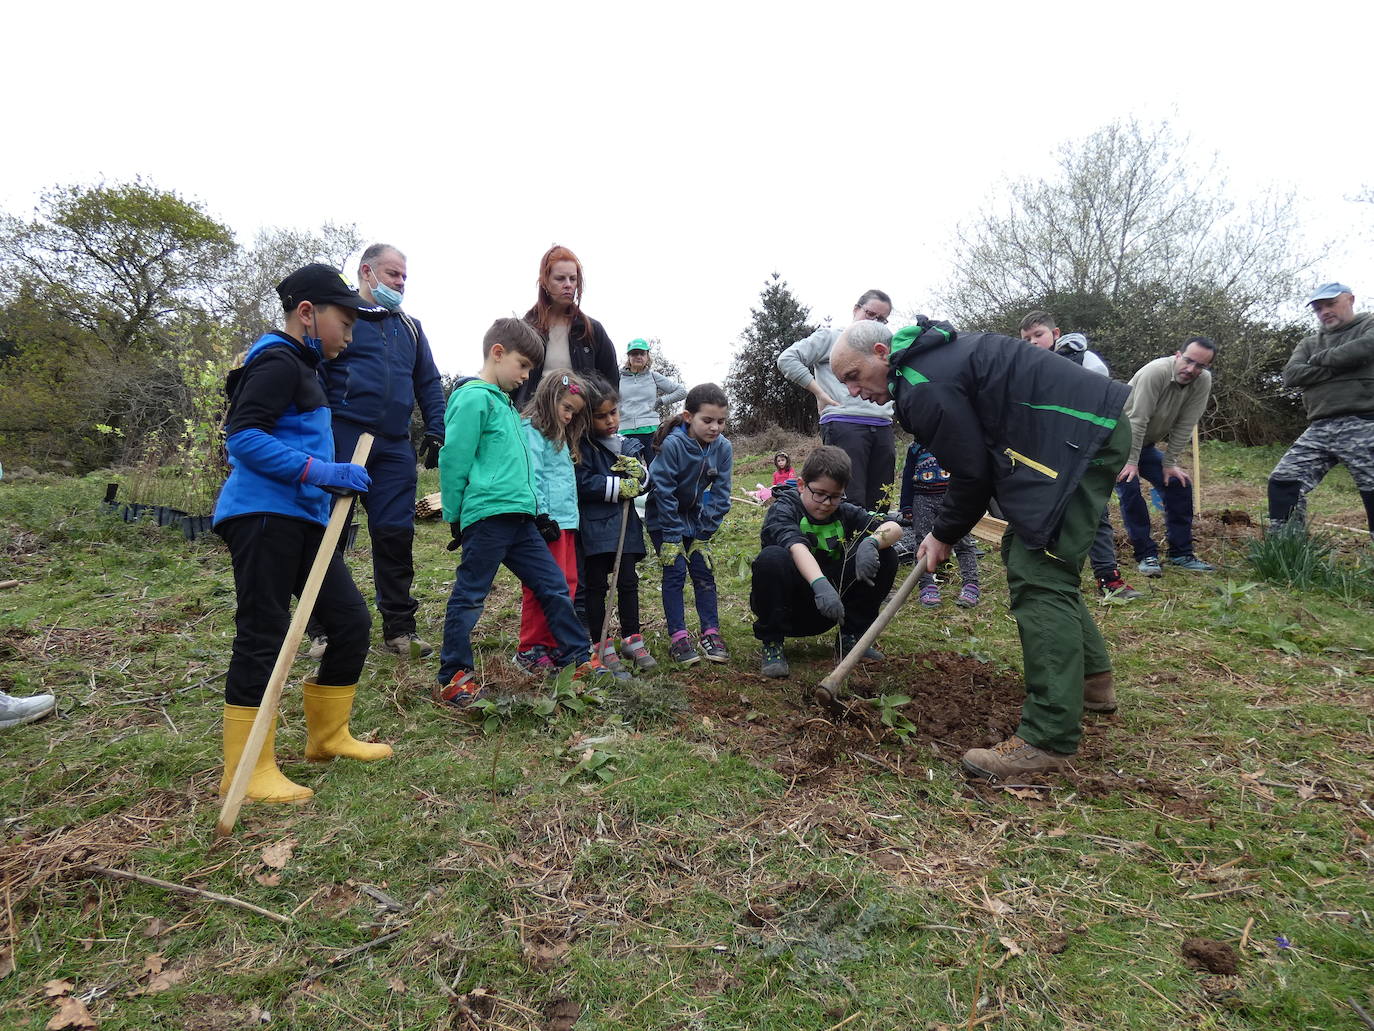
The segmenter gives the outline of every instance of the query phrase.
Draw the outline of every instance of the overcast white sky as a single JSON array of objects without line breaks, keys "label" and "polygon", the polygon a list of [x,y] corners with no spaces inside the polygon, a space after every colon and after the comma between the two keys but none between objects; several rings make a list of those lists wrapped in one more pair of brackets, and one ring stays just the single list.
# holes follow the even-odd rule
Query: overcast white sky
[{"label": "overcast white sky", "polygon": [[1374,246],[1354,228],[1371,225],[1374,208],[1345,200],[1374,179],[1367,120],[1374,4],[1083,4],[734,3],[261,4],[68,3],[20,4],[6,12],[5,155],[0,162],[0,208],[26,214],[44,186],[138,176],[201,201],[249,242],[258,227],[348,222],[407,251],[411,278],[405,308],[423,321],[444,371],[474,371],[482,333],[493,318],[530,307],[539,256],[554,241],[573,247],[586,267],[584,310],[602,321],[619,349],[634,336],[657,336],[692,381],[722,378],[767,275],[777,269],[814,316],[844,318],[861,290],[875,285],[892,293],[899,311],[922,307],[948,274],[944,250],[956,220],[970,217],[1003,178],[1049,173],[1055,147],[1121,116],[1173,120],[1202,156],[1217,150],[1241,199],[1272,182],[1297,188],[1314,238],[1342,241],[1313,281],[1336,278],[1374,293]]}]

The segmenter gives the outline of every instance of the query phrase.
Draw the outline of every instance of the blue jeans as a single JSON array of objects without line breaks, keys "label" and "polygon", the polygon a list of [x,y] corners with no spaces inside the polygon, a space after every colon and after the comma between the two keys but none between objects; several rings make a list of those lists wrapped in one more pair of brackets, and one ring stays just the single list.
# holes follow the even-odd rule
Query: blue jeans
[{"label": "blue jeans", "polygon": [[[1193,510],[1193,488],[1176,480],[1166,485],[1163,477],[1162,454],[1157,448],[1146,446],[1141,451],[1138,462],[1139,480],[1147,481],[1159,490],[1164,502],[1167,537],[1170,557],[1179,557],[1193,554],[1192,532]],[[1150,514],[1138,481],[1120,482],[1116,485],[1124,526],[1131,541],[1136,562],[1158,555],[1158,548],[1151,535]]]},{"label": "blue jeans", "polygon": [[566,579],[529,515],[500,515],[481,520],[463,529],[462,557],[447,607],[438,679],[446,685],[458,671],[476,669],[470,640],[499,566],[503,563],[536,597],[559,647],[553,659],[560,668],[586,659],[589,653],[586,633],[574,612]]},{"label": "blue jeans", "polygon": [[[667,629],[670,636],[686,630],[684,589],[689,572],[693,584],[695,606],[701,630],[718,629],[717,590],[713,574],[706,566],[704,559],[698,555],[689,561],[683,556],[662,571],[662,586],[661,591]],[[663,536],[660,531],[650,531],[650,536],[656,550],[662,548]],[[681,540],[684,553],[694,539],[688,537]]]}]

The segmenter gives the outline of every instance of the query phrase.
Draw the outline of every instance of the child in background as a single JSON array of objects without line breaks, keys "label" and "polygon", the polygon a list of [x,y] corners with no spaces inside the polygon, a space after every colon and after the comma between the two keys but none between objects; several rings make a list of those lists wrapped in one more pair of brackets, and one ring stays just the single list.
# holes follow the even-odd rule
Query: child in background
[{"label": "child in background", "polygon": [[[483,338],[483,366],[477,377],[461,380],[450,395],[445,418],[446,432],[439,463],[444,519],[452,524],[455,541],[461,539],[462,557],[448,604],[435,700],[462,709],[489,694],[476,680],[471,637],[500,564],[505,564],[532,593],[558,646],[550,661],[559,668],[581,661],[586,654],[586,633],[574,613],[567,580],[547,547],[561,538],[561,529],[538,505],[533,462],[510,392],[520,387],[544,356],[544,346],[536,330],[518,318],[497,319]],[[591,671],[590,662],[578,669]]]},{"label": "child in background", "polygon": [[[578,375],[566,370],[548,370],[525,408],[521,425],[531,459],[537,511],[545,513],[559,527],[559,535],[547,544],[567,583],[570,601],[575,596],[578,582],[577,539],[580,524],[574,463],[581,460],[580,445],[589,423],[586,384]],[[516,663],[528,672],[549,672],[555,667],[552,654],[558,646],[530,587],[523,586],[520,631]]]},{"label": "child in background", "polygon": [[791,465],[789,456],[783,452],[778,452],[774,457],[775,469],[771,486],[776,487],[791,481],[796,482],[796,474]]},{"label": "child in background", "polygon": [[[646,554],[642,522],[632,500],[644,493],[648,474],[643,463],[644,449],[637,435],[620,435],[620,393],[602,378],[590,378],[591,432],[584,444],[576,471],[581,523],[580,547],[582,551],[587,623],[595,657],[613,670],[618,663],[617,652],[638,669],[647,672],[658,667],[643,640],[641,632],[636,563]],[[610,575],[614,564],[622,517],[626,519],[622,557],[616,585],[621,640],[618,647],[613,639],[599,641],[607,610]]]},{"label": "child in background", "polygon": [[[231,471],[216,502],[212,526],[230,550],[236,590],[235,636],[226,682],[223,728],[224,770],[219,793],[225,794],[236,770],[291,621],[290,600],[304,588],[329,520],[333,495],[366,492],[371,482],[365,467],[335,460],[331,415],[320,370],[321,362],[336,358],[349,343],[355,320],[385,318],[386,308],[370,306],[334,267],[312,263],[290,274],[276,287],[285,312],[284,330],[266,333],[251,346],[240,367],[230,373],[225,387],[230,399],[225,429]],[[349,718],[368,647],[371,617],[340,552],[333,552],[322,583],[315,615],[331,640],[314,677],[305,679],[302,691],[307,733],[305,757],[316,762],[340,756],[363,761],[381,760],[393,755],[389,745],[357,741],[349,731]],[[248,784],[246,798],[269,802],[301,802],[313,796],[313,789],[291,782],[277,767],[274,751],[276,723],[273,719]]]},{"label": "child in background", "polygon": [[[755,615],[754,634],[761,644],[763,676],[783,678],[791,673],[784,652],[785,637],[812,636],[838,624],[841,632],[837,644],[841,655],[847,654],[873,622],[893,583],[898,563],[892,546],[903,535],[900,525],[841,499],[852,475],[849,456],[836,446],[819,446],[808,454],[798,484],[778,486],[760,532],[762,549],[754,561],[749,604]],[[863,658],[882,660],[883,654],[870,645]]]},{"label": "child in background", "polygon": [[670,659],[682,665],[693,665],[700,657],[685,624],[684,585],[690,573],[701,630],[699,642],[707,660],[723,664],[730,659],[718,627],[717,594],[709,542],[730,507],[732,445],[722,434],[728,413],[728,400],[722,388],[709,382],[692,388],[686,396],[685,409],[677,419],[665,423],[660,431],[657,455],[650,467],[651,492],[646,511],[649,530],[663,569],[662,598],[670,640]]},{"label": "child in background", "polygon": [[[916,545],[931,531],[949,485],[949,473],[941,467],[934,455],[916,440],[909,446],[901,480],[900,508],[903,520],[909,525],[911,533],[909,553],[914,557]],[[962,579],[961,591],[956,600],[958,606],[968,608],[976,606],[980,599],[980,591],[976,544],[971,536],[966,535],[953,546]],[[941,605],[940,591],[932,573],[928,571],[920,577],[920,603],[928,607]]]}]

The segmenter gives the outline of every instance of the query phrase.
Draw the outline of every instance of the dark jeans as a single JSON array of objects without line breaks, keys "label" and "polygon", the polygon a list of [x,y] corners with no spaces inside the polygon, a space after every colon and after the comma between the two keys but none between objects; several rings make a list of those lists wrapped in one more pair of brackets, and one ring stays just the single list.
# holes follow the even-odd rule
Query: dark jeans
[{"label": "dark jeans", "polygon": [[[759,641],[779,644],[784,638],[811,636],[824,632],[836,624],[817,610],[812,589],[798,570],[789,549],[774,545],[764,547],[754,561],[750,594],[750,606],[756,617],[753,627],[754,635]],[[872,586],[855,579],[851,554],[840,568],[836,563],[822,564],[821,568],[841,595],[845,610],[841,628],[843,634],[861,636],[873,622],[894,581],[898,563],[893,548],[879,550],[880,567]]]},{"label": "dark jeans", "polygon": [[[588,581],[586,585],[586,604],[587,628],[590,639],[596,640],[605,622],[609,581],[615,558],[614,552],[584,556],[584,570]],[[640,555],[623,555],[616,583],[620,634],[622,638],[641,633],[638,591],[639,582],[635,563]]]},{"label": "dark jeans", "polygon": [[[663,570],[661,592],[666,624],[670,636],[686,630],[685,601],[684,591],[689,572],[693,585],[695,607],[702,632],[718,628],[717,589],[713,574],[701,557],[695,555],[689,563],[685,555]],[[650,536],[656,550],[661,549],[663,542],[662,532],[650,530]],[[693,538],[685,538],[680,542],[685,553]]]},{"label": "dark jeans", "polygon": [[[894,433],[892,425],[872,426],[836,421],[820,425],[822,443],[838,447],[848,455],[851,461],[851,476],[845,492],[846,499],[870,511],[880,511],[880,497],[895,480],[895,456]],[[887,511],[890,506],[882,503],[881,511]]]},{"label": "dark jeans", "polygon": [[438,680],[446,685],[458,671],[476,669],[470,640],[499,567],[503,563],[534,595],[559,646],[553,660],[559,667],[582,661],[588,654],[585,631],[574,613],[566,579],[530,516],[503,515],[483,519],[463,529],[461,561],[447,606]]},{"label": "dark jeans", "polygon": [[1106,579],[1117,572],[1117,565],[1114,530],[1109,517],[1110,503],[1104,506],[1089,553],[1089,561],[1096,578]]},{"label": "dark jeans", "polygon": [[1140,480],[1147,481],[1159,490],[1164,502],[1166,529],[1170,557],[1193,555],[1192,531],[1193,509],[1193,488],[1176,479],[1168,484],[1164,483],[1162,453],[1156,448],[1147,445],[1141,451],[1138,462],[1139,480],[1116,483],[1116,490],[1120,503],[1124,527],[1131,541],[1136,561],[1158,556],[1158,547],[1152,537],[1150,516],[1147,504],[1142,495]]},{"label": "dark jeans", "polygon": [[[418,603],[410,594],[414,576],[413,561],[414,511],[417,482],[416,454],[409,439],[375,436],[366,467],[372,480],[370,490],[358,499],[367,513],[372,555],[376,606],[382,618],[382,637],[388,639],[415,632]],[[348,462],[365,427],[337,418],[333,422],[336,461]],[[313,618],[307,631],[313,637],[325,632]],[[342,553],[348,534],[347,526],[338,546]]]},{"label": "dark jeans", "polygon": [[[226,683],[225,703],[239,706],[258,707],[291,623],[290,600],[301,593],[323,537],[324,527],[298,519],[269,515],[253,515],[224,520],[215,529],[229,547],[234,572],[237,603],[236,631]],[[331,640],[314,680],[321,685],[338,686],[356,684],[363,667],[369,643],[371,616],[339,553],[332,555],[313,613]]]}]

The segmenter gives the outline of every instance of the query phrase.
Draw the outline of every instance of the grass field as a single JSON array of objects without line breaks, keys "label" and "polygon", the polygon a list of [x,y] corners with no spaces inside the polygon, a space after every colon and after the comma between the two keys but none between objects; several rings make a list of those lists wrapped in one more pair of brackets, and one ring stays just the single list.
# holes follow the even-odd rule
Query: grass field
[{"label": "grass field", "polygon": [[[984,604],[969,611],[908,605],[881,641],[889,661],[864,667],[851,683],[858,696],[907,695],[907,704],[856,703],[842,719],[809,705],[809,690],[834,664],[830,638],[790,644],[791,680],[761,678],[747,612],[748,567],[763,510],[736,504],[718,540],[723,625],[734,662],[639,681],[579,713],[519,708],[490,733],[428,700],[434,665],[370,656],[352,726],[395,744],[396,758],[378,766],[305,764],[298,683],[287,688],[277,750],[287,774],[317,790],[306,807],[245,806],[234,837],[215,843],[222,678],[232,637],[233,580],[221,545],[98,513],[105,477],[0,482],[0,577],[22,583],[0,593],[0,690],[57,694],[57,717],[0,735],[0,1028],[698,1029],[1366,1028],[1355,1005],[1374,1015],[1374,639],[1371,603],[1259,582],[1244,557],[1261,520],[1263,481],[1278,451],[1207,445],[1199,553],[1222,566],[1214,576],[1168,573],[1141,602],[1095,609],[1116,657],[1121,710],[1090,720],[1075,771],[1028,785],[970,785],[957,769],[960,751],[1004,736],[1020,708],[1019,651],[998,562],[984,559]],[[525,693],[541,690],[510,666],[519,599],[503,573],[476,640],[489,682]],[[420,526],[416,586],[422,631],[437,640],[453,568],[446,526]],[[1359,497],[1342,469],[1312,497],[1313,522],[1363,527]],[[653,563],[641,567],[650,646],[666,657]],[[273,915],[100,872],[120,870],[237,899]],[[767,479],[767,456],[738,462],[736,489]],[[1335,529],[1349,564],[1369,551],[1368,536]],[[350,562],[368,595],[371,565],[360,548]]]}]

